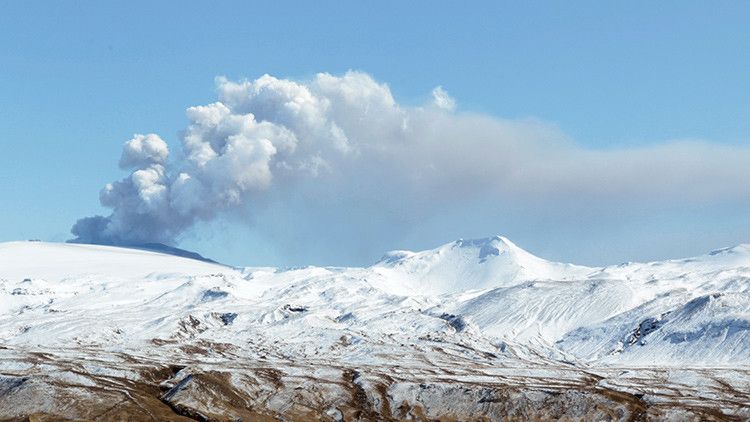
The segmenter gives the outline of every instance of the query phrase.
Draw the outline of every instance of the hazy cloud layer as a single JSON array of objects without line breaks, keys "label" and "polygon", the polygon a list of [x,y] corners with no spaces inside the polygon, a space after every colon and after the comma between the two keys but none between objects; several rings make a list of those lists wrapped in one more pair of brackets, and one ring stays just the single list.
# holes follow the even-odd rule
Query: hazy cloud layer
[{"label": "hazy cloud layer", "polygon": [[[106,185],[99,195],[102,205],[113,210],[111,215],[82,218],[71,229],[78,242],[128,244],[152,242],[175,243],[181,234],[199,221],[209,221],[226,214],[252,220],[261,229],[293,232],[296,224],[307,224],[306,233],[325,232],[352,249],[369,240],[355,235],[361,225],[381,237],[395,236],[397,228],[430,214],[438,207],[448,206],[462,213],[461,204],[488,203],[516,208],[555,207],[566,213],[585,206],[602,209],[750,200],[750,149],[695,141],[675,141],[652,146],[615,150],[589,150],[576,145],[555,127],[536,120],[509,120],[457,111],[456,103],[441,86],[433,89],[431,102],[416,107],[397,104],[387,85],[377,82],[365,73],[349,72],[343,75],[318,74],[312,81],[293,81],[265,75],[251,82],[217,78],[218,101],[187,109],[188,127],[181,133],[182,151],[171,157],[166,143],[156,134],[136,135],[125,144],[119,166],[132,172],[122,180]],[[283,209],[289,224],[269,229],[257,217],[265,207]],[[290,239],[288,232],[278,239]]]}]

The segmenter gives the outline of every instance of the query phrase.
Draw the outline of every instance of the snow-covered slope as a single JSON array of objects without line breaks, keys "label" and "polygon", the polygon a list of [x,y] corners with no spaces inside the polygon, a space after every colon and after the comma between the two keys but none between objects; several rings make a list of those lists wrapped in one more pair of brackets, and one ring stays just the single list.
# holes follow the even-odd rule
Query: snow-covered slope
[{"label": "snow-covered slope", "polygon": [[[392,251],[370,268],[239,269],[148,251],[101,246],[22,242],[0,243],[0,341],[13,344],[37,343],[50,344],[78,343],[130,347],[156,339],[176,339],[193,336],[243,344],[249,335],[270,341],[282,340],[298,353],[326,352],[343,334],[361,338],[364,345],[392,336],[413,338],[438,333],[493,344],[506,344],[549,357],[612,364],[693,364],[709,365],[750,360],[750,247],[743,245],[688,259],[595,268],[549,262],[527,252],[500,236],[477,240],[459,240],[425,252]],[[201,329],[190,327],[192,319],[200,321]],[[297,342],[306,350],[295,350]]]},{"label": "snow-covered slope", "polygon": [[223,267],[202,262],[198,260],[183,258],[146,250],[93,245],[34,242],[0,242],[0,277],[11,280],[22,278],[43,279],[50,281],[58,281],[68,278],[96,275],[101,275],[116,278],[142,279],[153,273],[169,274],[168,273],[196,275],[224,270]]},{"label": "snow-covered slope", "polygon": [[358,367],[395,367],[419,369],[477,366],[527,367],[540,365],[560,371],[560,365],[584,368],[650,367],[659,368],[749,367],[750,359],[750,245],[719,250],[695,258],[594,268],[550,262],[528,253],[501,236],[477,240],[460,240],[423,252],[395,251],[368,268],[237,268],[144,250],[89,245],[16,242],[0,244],[0,350],[55,350],[86,356],[87,350],[169,360],[198,353],[209,357],[223,350],[246,359]]}]

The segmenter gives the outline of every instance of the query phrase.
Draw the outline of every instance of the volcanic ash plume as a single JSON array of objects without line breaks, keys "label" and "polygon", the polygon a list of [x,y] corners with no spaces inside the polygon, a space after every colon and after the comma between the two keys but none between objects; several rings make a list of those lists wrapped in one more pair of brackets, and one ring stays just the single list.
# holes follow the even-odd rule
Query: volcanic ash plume
[{"label": "volcanic ash plume", "polygon": [[574,144],[554,127],[532,119],[506,120],[456,111],[456,103],[441,86],[434,89],[430,100],[419,106],[398,105],[387,86],[358,71],[338,76],[319,74],[306,83],[264,76],[252,81],[235,82],[217,78],[218,102],[187,109],[188,126],[181,134],[182,152],[171,156],[166,142],[157,134],[137,135],[125,143],[119,166],[131,173],[123,179],[106,185],[100,194],[101,204],[112,210],[111,215],[82,218],[71,228],[77,242],[108,244],[174,243],[182,233],[199,221],[209,221],[226,214],[245,216],[268,204],[295,217],[296,229],[314,234],[318,232],[337,233],[343,243],[360,240],[354,233],[366,226],[372,236],[395,235],[401,228],[447,204],[463,213],[456,205],[478,200],[499,206],[571,208],[579,205],[621,209],[628,204],[690,203],[704,201],[749,199],[750,150],[695,141],[683,141],[623,150],[588,150]]}]

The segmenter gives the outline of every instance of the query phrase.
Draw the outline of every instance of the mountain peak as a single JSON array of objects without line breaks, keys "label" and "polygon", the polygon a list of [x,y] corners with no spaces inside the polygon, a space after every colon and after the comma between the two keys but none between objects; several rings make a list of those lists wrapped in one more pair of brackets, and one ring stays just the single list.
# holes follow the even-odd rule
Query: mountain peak
[{"label": "mountain peak", "polygon": [[731,247],[727,247],[719,249],[714,250],[708,253],[709,256],[717,256],[721,255],[724,256],[742,254],[750,254],[750,244],[741,244]]},{"label": "mountain peak", "polygon": [[515,246],[515,244],[506,237],[499,235],[490,236],[490,237],[471,239],[465,239],[461,238],[455,241],[456,244],[459,244],[473,246],[491,243],[496,244],[503,244],[511,246]]},{"label": "mountain peak", "polygon": [[432,249],[419,252],[414,252],[406,250],[395,250],[387,252],[377,264],[394,264],[400,261],[416,257],[420,257],[424,258],[428,255],[445,255],[446,251],[454,249],[459,249],[464,253],[471,255],[471,250],[478,250],[477,257],[481,263],[494,256],[500,256],[503,252],[518,251],[530,255],[532,255],[520,248],[504,236],[497,235],[489,237],[474,239],[459,239]]},{"label": "mountain peak", "polygon": [[403,251],[393,251],[386,254],[375,266],[382,272],[388,272],[392,279],[404,280],[410,284],[406,289],[436,293],[450,293],[463,290],[481,289],[514,285],[527,280],[564,280],[590,273],[590,268],[551,262],[535,256],[519,247],[502,235],[476,239],[459,239],[436,248],[419,252]]},{"label": "mountain peak", "polygon": [[464,248],[479,248],[479,258],[480,262],[484,262],[489,258],[493,256],[498,256],[502,253],[515,249],[521,250],[517,246],[508,239],[502,236],[497,235],[492,237],[477,239],[460,239],[454,242],[457,247]]}]

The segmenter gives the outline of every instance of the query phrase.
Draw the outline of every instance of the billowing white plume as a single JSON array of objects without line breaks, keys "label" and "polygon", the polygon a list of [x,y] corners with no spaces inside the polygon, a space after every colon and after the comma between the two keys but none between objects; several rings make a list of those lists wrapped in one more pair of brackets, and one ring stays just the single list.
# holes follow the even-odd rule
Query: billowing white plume
[{"label": "billowing white plume", "polygon": [[[253,81],[234,82],[218,77],[218,102],[187,109],[189,124],[181,135],[182,153],[170,156],[167,144],[157,134],[135,135],[124,147],[119,167],[132,172],[123,180],[106,185],[100,194],[101,204],[113,210],[111,215],[82,218],[73,227],[74,241],[105,244],[172,243],[197,221],[209,221],[223,214],[249,215],[272,203],[276,207],[310,207],[304,221],[289,221],[288,225],[314,223],[321,214],[345,227],[368,226],[373,233],[394,218],[402,224],[418,219],[439,205],[481,199],[499,204],[508,203],[524,206],[560,206],[564,204],[622,203],[622,199],[644,203],[687,203],[750,198],[750,149],[689,140],[623,150],[588,150],[575,145],[555,128],[532,119],[510,121],[456,111],[455,102],[441,86],[433,89],[431,102],[420,106],[399,106],[388,87],[364,73],[351,71],[339,77],[323,73],[304,83],[265,75]],[[341,229],[340,234],[355,238],[350,230]],[[365,218],[369,209],[380,217]],[[337,233],[329,224],[327,231]]]}]

